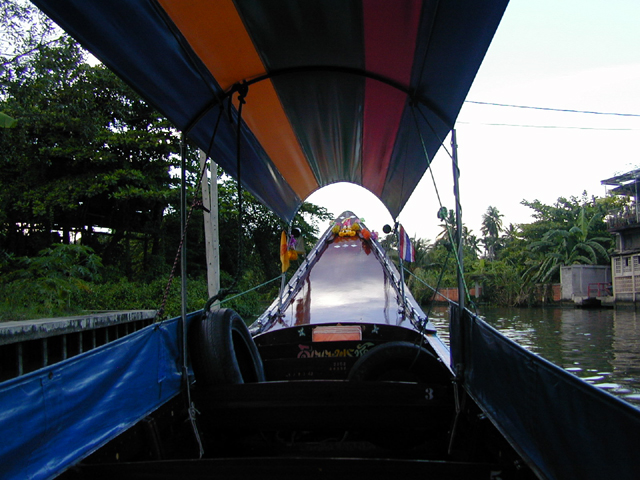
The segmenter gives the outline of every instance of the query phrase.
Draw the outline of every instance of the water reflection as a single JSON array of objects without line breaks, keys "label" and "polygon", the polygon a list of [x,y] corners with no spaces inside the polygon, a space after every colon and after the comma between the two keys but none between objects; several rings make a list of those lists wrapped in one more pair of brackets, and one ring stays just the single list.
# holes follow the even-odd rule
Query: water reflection
[{"label": "water reflection", "polygon": [[[508,308],[484,307],[478,312],[487,322],[506,336],[531,351],[585,380],[635,405],[640,407],[640,321],[635,310],[555,308]],[[432,320],[439,328],[440,334],[448,344],[448,315],[446,307],[433,307],[431,314]]]}]

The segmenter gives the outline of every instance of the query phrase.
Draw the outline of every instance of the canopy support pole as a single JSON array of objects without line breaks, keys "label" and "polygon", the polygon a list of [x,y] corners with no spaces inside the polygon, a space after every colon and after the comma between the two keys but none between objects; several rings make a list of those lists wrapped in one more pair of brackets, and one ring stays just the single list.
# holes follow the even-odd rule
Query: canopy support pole
[{"label": "canopy support pole", "polygon": [[190,387],[187,354],[188,356],[187,301],[187,274],[186,233],[187,223],[186,174],[187,167],[186,152],[186,134],[183,132],[181,136],[180,146],[181,160],[181,177],[180,200],[180,219],[182,236],[181,245],[181,323],[182,348],[181,350],[182,364],[182,377],[183,385],[187,393],[188,409],[190,419],[199,450],[199,458],[202,458],[204,451],[199,432],[196,423],[196,415],[197,411],[192,401]]},{"label": "canopy support pole", "polygon": [[180,150],[181,148],[181,179],[180,202],[180,219],[182,235],[181,256],[181,318],[183,326],[183,351],[186,355],[186,327],[187,305],[187,287],[186,283],[187,265],[186,240],[187,206],[186,208],[186,141],[184,132],[181,137]]},{"label": "canopy support pole", "polygon": [[281,277],[281,282],[279,295],[278,316],[282,317],[284,316],[284,312],[282,310],[282,306],[284,291],[286,283],[286,272],[282,272]]},{"label": "canopy support pole", "polygon": [[399,224],[396,220],[394,227],[395,233],[398,240],[398,249],[400,281],[400,288],[402,299],[401,298],[403,311],[402,314],[403,318],[406,318],[406,313],[407,309],[406,306],[405,283],[404,268],[402,255],[400,253],[400,240]]},{"label": "canopy support pole", "polygon": [[452,129],[451,141],[454,187],[456,226],[456,242],[458,261],[458,272],[457,276],[458,282],[458,300],[460,315],[465,307],[465,292],[466,292],[463,274],[464,270],[463,259],[463,228],[459,186],[459,180],[460,172],[458,164],[456,130]]},{"label": "canopy support pole", "polygon": [[[462,238],[463,228],[459,186],[459,178],[460,172],[458,164],[456,130],[452,129],[451,134],[452,160],[453,172],[456,228],[455,239],[458,293],[458,308],[451,308],[450,329],[455,328],[458,332],[458,340],[455,345],[459,351],[454,355],[457,360],[454,369],[456,377],[454,381],[454,389],[456,412],[454,423],[449,440],[448,453],[452,452],[456,436],[463,403],[465,398],[464,391],[460,389],[460,384],[463,384],[465,375],[468,338],[464,323],[465,296],[466,292],[463,271],[463,247]],[[454,348],[454,341],[452,337],[452,349]]]},{"label": "canopy support pole", "polygon": [[453,357],[457,360],[454,368],[458,379],[464,381],[465,372],[467,340],[467,334],[464,323],[465,295],[466,291],[463,274],[463,258],[462,229],[463,229],[459,187],[459,174],[456,132],[454,128],[451,135],[452,157],[454,188],[456,226],[455,238],[451,240],[454,244],[457,268],[458,290],[458,307],[451,310],[452,313],[450,317],[451,329],[459,332],[458,341],[456,342],[457,352]]}]

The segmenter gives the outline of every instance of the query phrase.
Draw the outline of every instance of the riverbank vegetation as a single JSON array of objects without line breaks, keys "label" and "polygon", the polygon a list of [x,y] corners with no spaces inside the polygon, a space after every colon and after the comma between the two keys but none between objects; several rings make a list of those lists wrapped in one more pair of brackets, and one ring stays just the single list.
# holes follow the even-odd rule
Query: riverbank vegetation
[{"label": "riverbank vegetation", "polygon": [[[161,309],[167,317],[180,312],[180,281],[176,276],[175,267],[181,236],[179,213],[179,135],[173,126],[103,65],[88,60],[85,52],[32,7],[9,1],[0,6],[1,51],[0,60],[0,112],[12,121],[0,122],[0,321],[75,314],[94,310]],[[603,220],[610,208],[620,207],[621,199],[589,197],[586,193],[581,197],[561,198],[552,206],[534,200],[521,202],[533,210],[534,223],[506,226],[498,208],[488,206],[480,237],[463,227],[464,259],[467,285],[483,284],[483,301],[504,305],[527,305],[540,299],[540,285],[557,282],[560,265],[576,263],[608,264],[613,242]],[[247,192],[239,192],[235,181],[218,170],[220,241],[222,286],[231,290],[229,297],[264,283],[264,287],[225,303],[251,319],[271,301],[278,289],[279,261],[279,241],[283,223]],[[408,265],[407,282],[419,301],[428,302],[435,287],[456,287],[455,230],[452,211],[441,212],[442,233],[434,240],[414,239],[416,262]],[[184,245],[188,256],[188,310],[201,309],[207,300],[203,214],[198,186],[200,171],[197,148],[186,145],[188,200],[192,211]],[[322,207],[305,203],[293,222],[301,230],[308,248],[315,242],[320,224],[333,216]],[[382,239],[391,256],[397,259],[395,238]],[[242,224],[238,224],[238,194],[243,195]]]},{"label": "riverbank vegetation", "polygon": [[[180,279],[176,277],[175,267],[181,236],[179,212],[180,136],[174,127],[103,65],[88,62],[86,53],[29,4],[6,2],[0,6],[0,111],[15,121],[1,124],[12,128],[0,128],[0,320],[66,315],[89,310],[161,309],[169,316],[180,313]],[[219,214],[222,287],[230,290],[228,297],[279,276],[279,241],[283,223],[229,177],[218,171]],[[186,146],[188,202],[192,211],[184,245],[188,256],[188,309],[202,309],[208,298],[205,276],[205,250],[203,242],[203,211],[199,203],[199,152],[191,145]],[[294,221],[309,245],[314,243],[319,223],[330,215],[320,207],[304,203]],[[273,282],[259,290],[227,304],[249,315],[273,296]],[[243,201],[243,223],[238,225],[239,193]]]},{"label": "riverbank vegetation", "polygon": [[[613,235],[607,231],[605,217],[611,212],[623,209],[627,202],[626,198],[610,196],[603,198],[590,196],[585,192],[579,197],[559,197],[553,205],[547,205],[536,200],[532,201],[522,200],[522,204],[532,209],[533,223],[503,226],[502,216],[495,207],[489,206],[483,217],[482,236],[478,237],[463,227],[463,258],[466,284],[470,289],[477,285],[483,287],[479,301],[504,306],[521,306],[538,304],[549,300],[550,285],[560,281],[560,268],[565,265],[581,264],[594,265],[610,265],[610,258],[614,245]],[[457,287],[456,264],[452,254],[455,226],[450,212],[442,226],[443,232],[434,242],[416,241],[416,248],[420,251],[414,263],[409,265],[410,274],[409,285],[419,301],[426,302],[432,297],[432,289],[424,284]]]}]

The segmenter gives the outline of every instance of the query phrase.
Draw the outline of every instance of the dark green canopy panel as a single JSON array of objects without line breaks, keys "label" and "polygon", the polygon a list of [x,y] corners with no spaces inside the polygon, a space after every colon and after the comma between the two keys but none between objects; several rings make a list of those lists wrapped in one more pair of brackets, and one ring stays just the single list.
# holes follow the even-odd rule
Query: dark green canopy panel
[{"label": "dark green canopy panel", "polygon": [[[35,4],[142,95],[230,174],[237,177],[237,150],[238,90],[246,94],[241,117],[240,151],[243,185],[282,218],[290,221],[302,201],[319,188],[341,180],[359,184],[379,197],[394,217],[401,211],[448,132],[450,131],[506,7],[508,0],[314,0],[34,0]],[[214,139],[213,134],[219,115],[221,120]]]}]

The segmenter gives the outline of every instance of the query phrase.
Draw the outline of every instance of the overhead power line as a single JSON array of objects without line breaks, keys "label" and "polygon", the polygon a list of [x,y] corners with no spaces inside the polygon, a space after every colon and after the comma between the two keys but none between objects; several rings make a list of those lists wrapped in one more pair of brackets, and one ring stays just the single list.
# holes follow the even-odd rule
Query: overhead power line
[{"label": "overhead power line", "polygon": [[636,131],[640,129],[626,128],[608,128],[588,127],[566,126],[544,125],[511,124],[503,123],[487,123],[469,122],[459,121],[455,123],[473,125],[496,126],[519,127],[531,128],[554,129],[566,129],[587,130],[610,131]]},{"label": "overhead power line", "polygon": [[640,114],[639,114],[608,112],[586,111],[581,110],[565,109],[542,107],[529,106],[506,104],[487,102],[474,101],[466,100],[465,103],[469,103],[473,104],[495,106],[537,110],[552,111],[570,113],[592,114],[597,115],[623,116],[630,117],[640,117]]}]

